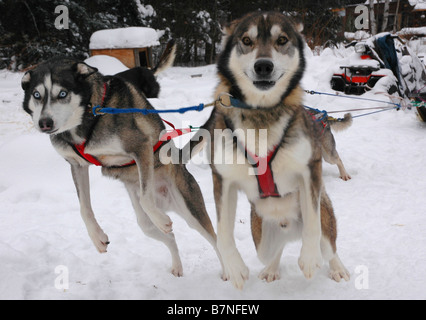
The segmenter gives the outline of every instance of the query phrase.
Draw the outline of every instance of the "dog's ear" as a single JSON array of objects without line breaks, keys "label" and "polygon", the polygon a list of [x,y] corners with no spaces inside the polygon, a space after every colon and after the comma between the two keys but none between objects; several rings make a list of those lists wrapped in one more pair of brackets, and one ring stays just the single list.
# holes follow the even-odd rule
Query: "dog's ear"
[{"label": "dog's ear", "polygon": [[221,28],[222,32],[225,37],[228,37],[232,35],[237,25],[240,23],[241,19],[240,19],[229,22],[221,22]]},{"label": "dog's ear", "polygon": [[293,25],[295,29],[298,33],[302,33],[304,30],[304,25],[302,21],[298,18],[294,17],[290,17],[290,20]]},{"label": "dog's ear", "polygon": [[75,72],[78,77],[84,79],[98,72],[98,69],[90,66],[83,62],[79,62],[75,64],[74,64],[72,68],[73,72]]},{"label": "dog's ear", "polygon": [[226,44],[231,37],[237,26],[240,23],[241,19],[240,19],[230,22],[226,22],[222,21],[220,24],[221,29],[222,33],[222,46],[223,48],[227,45]]},{"label": "dog's ear", "polygon": [[32,71],[27,71],[23,77],[21,81],[21,86],[24,91],[27,91],[29,88],[31,80],[32,75]]}]

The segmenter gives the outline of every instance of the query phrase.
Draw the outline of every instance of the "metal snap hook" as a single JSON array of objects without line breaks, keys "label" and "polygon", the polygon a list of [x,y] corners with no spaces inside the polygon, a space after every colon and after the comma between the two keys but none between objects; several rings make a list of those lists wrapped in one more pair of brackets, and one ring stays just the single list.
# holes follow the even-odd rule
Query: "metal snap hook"
[{"label": "metal snap hook", "polygon": [[221,93],[218,98],[217,103],[221,106],[225,108],[230,108],[234,107],[232,105],[231,98],[233,98],[233,96],[231,94],[227,93]]}]

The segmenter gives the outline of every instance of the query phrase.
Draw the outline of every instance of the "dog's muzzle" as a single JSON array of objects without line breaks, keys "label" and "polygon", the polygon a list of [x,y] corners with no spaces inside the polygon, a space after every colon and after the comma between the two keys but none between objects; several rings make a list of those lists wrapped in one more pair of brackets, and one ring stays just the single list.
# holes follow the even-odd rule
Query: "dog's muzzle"
[{"label": "dog's muzzle", "polygon": [[274,70],[274,65],[272,61],[263,59],[261,60],[259,60],[255,63],[254,68],[257,75],[261,77],[267,77],[271,76],[271,75]]},{"label": "dog's muzzle", "polygon": [[255,63],[254,68],[255,74],[257,75],[258,79],[252,83],[259,89],[262,90],[268,90],[274,86],[275,86],[276,82],[275,81],[271,81],[270,79],[275,68],[274,64],[272,61],[264,59],[260,59]]},{"label": "dog's muzzle", "polygon": [[39,126],[40,130],[44,133],[50,134],[55,132],[54,127],[54,123],[53,119],[49,118],[43,118],[39,120]]}]

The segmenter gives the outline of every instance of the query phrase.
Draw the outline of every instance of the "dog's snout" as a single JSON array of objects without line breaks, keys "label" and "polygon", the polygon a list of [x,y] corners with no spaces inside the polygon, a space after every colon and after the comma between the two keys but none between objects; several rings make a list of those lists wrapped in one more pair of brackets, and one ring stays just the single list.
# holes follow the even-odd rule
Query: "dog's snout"
[{"label": "dog's snout", "polygon": [[40,130],[43,132],[49,132],[53,130],[54,124],[53,120],[50,118],[42,118],[44,119],[40,119],[39,124]]},{"label": "dog's snout", "polygon": [[257,75],[262,76],[267,76],[271,75],[274,69],[274,63],[269,60],[260,60],[256,62],[254,68]]}]

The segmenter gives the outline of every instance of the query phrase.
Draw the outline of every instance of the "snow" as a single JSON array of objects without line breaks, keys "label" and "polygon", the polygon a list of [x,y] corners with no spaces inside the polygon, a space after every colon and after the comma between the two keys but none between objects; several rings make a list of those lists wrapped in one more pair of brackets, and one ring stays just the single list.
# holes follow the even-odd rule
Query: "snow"
[{"label": "snow", "polygon": [[424,0],[408,0],[410,4],[410,5],[414,7],[414,11],[422,11],[426,10],[426,1]]},{"label": "snow", "polygon": [[[328,278],[326,265],[321,269],[313,280],[306,280],[299,269],[297,262],[301,246],[300,241],[290,245],[285,249],[281,265],[281,280],[268,285],[256,277],[264,268],[257,258],[250,231],[250,207],[244,195],[239,195],[235,235],[237,245],[251,272],[250,278],[242,292],[220,279],[220,264],[211,246],[176,214],[170,213],[184,268],[184,278],[175,278],[169,272],[171,261],[168,250],[163,244],[145,236],[138,227],[127,193],[121,183],[102,177],[100,170],[94,167],[90,170],[93,207],[98,220],[111,241],[107,254],[99,255],[90,241],[79,213],[79,205],[68,164],[54,151],[47,136],[37,132],[21,107],[23,95],[20,85],[22,74],[0,71],[0,272],[0,299],[222,299],[273,299],[426,299],[426,226],[425,207],[426,171],[424,167],[426,142],[425,125],[417,119],[414,110],[390,111],[356,119],[349,130],[335,134],[338,151],[353,180],[346,183],[339,179],[337,167],[324,163],[324,182],[333,203],[338,221],[338,249],[340,257],[352,276],[350,282],[336,283]],[[171,68],[158,77],[162,87],[160,98],[152,101],[157,108],[176,108],[211,102],[217,79],[215,65],[197,68]],[[335,66],[344,65],[349,58],[351,50],[341,49],[314,56],[310,51],[303,88],[332,93],[329,83]],[[343,111],[332,116],[342,116],[345,109],[377,107],[376,103],[325,96],[306,96],[306,105],[331,111]],[[216,217],[210,167],[191,163],[189,168],[201,186],[209,214],[215,226]],[[208,119],[211,109],[199,113],[164,116],[178,127],[199,126]],[[363,97],[384,100],[388,98],[379,93],[383,88],[378,84],[376,89]],[[69,287],[61,287],[63,275],[69,275]],[[202,74],[202,78],[191,78],[195,74]]]},{"label": "snow", "polygon": [[[424,0],[408,0],[409,4],[413,7],[414,7],[413,11],[422,11],[426,10],[426,1]],[[374,0],[374,4],[381,3],[385,2],[383,1],[385,0]],[[368,5],[370,4],[370,0],[366,0],[365,4]],[[398,0],[391,0],[391,2],[395,2]]]},{"label": "snow", "polygon": [[398,35],[412,35],[425,36],[426,34],[426,27],[419,27],[415,28],[404,28],[397,32]]},{"label": "snow", "polygon": [[351,41],[356,40],[358,41],[365,40],[371,37],[371,33],[370,35],[368,32],[361,30],[358,31],[354,33],[352,32],[345,32],[344,35],[347,40]]},{"label": "snow", "polygon": [[121,72],[128,70],[129,68],[127,67],[119,60],[117,58],[105,55],[97,55],[89,58],[85,60],[85,64],[86,63],[91,66],[97,68],[102,74],[107,75],[114,75]]},{"label": "snow", "polygon": [[146,5],[141,4],[140,0],[137,0],[135,1],[138,8],[139,13],[142,19],[146,18],[147,17],[156,16],[156,12],[154,8],[150,5]]},{"label": "snow", "polygon": [[131,48],[137,48],[150,47],[159,45],[159,38],[163,35],[163,31],[157,31],[151,28],[141,27],[131,27],[127,28],[123,28],[103,30],[93,33],[90,40],[90,50],[99,49],[108,49]]}]

